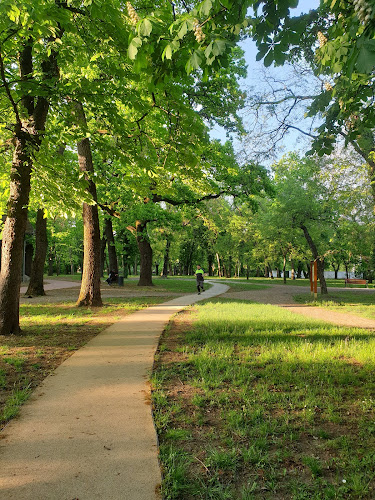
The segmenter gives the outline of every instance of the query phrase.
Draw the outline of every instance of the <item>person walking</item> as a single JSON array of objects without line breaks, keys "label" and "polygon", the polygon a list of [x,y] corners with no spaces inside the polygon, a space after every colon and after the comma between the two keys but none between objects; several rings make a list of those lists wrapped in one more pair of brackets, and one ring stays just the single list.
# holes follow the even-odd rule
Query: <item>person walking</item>
[{"label": "person walking", "polygon": [[201,293],[201,289],[204,293],[204,272],[200,265],[197,265],[196,272],[195,272],[198,295]]}]

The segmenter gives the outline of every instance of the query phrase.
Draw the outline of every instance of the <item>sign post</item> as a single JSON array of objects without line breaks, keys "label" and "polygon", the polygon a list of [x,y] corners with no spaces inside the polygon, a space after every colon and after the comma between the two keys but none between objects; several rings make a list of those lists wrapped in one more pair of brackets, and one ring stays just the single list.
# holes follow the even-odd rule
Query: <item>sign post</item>
[{"label": "sign post", "polygon": [[314,297],[315,300],[317,300],[317,262],[316,260],[310,262],[310,285],[311,297]]}]

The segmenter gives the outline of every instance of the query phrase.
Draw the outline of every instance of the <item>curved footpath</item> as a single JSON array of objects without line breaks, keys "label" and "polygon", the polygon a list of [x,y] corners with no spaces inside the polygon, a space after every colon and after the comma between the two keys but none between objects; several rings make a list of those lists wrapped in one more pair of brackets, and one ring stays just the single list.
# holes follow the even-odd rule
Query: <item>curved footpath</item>
[{"label": "curved footpath", "polygon": [[39,387],[23,407],[19,418],[10,422],[0,436],[0,498],[6,500],[151,500],[160,498],[159,487],[161,480],[158,458],[157,439],[151,414],[149,378],[159,337],[172,315],[182,310],[188,305],[226,292],[228,286],[215,283],[212,288],[201,295],[187,295],[137,312],[114,324],[93,339],[57,368]]}]

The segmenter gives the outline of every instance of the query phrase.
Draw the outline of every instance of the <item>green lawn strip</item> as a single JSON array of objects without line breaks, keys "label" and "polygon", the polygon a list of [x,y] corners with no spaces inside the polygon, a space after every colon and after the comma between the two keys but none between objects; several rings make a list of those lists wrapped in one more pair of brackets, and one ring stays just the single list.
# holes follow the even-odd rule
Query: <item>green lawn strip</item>
[{"label": "green lawn strip", "polygon": [[363,291],[364,292],[356,291],[344,291],[342,292],[335,292],[331,293],[327,296],[318,296],[318,300],[312,300],[310,294],[299,294],[294,296],[294,300],[299,303],[302,303],[308,305],[322,307],[327,309],[350,313],[370,319],[375,319],[375,292]]},{"label": "green lawn strip", "polygon": [[129,299],[115,298],[104,300],[104,308],[78,308],[72,303],[36,304],[38,305],[20,304],[20,317],[22,331],[21,335],[0,336],[0,428],[9,420],[17,414],[21,405],[37,385],[66,358],[111,324],[126,315],[149,306],[166,301],[167,297],[146,297]]},{"label": "green lawn strip", "polygon": [[167,329],[161,341],[152,381],[154,417],[159,437],[163,472],[163,494],[165,499],[323,499],[369,499],[375,497],[375,403],[374,335],[366,330],[339,327],[295,315],[278,307],[221,299],[197,305],[192,312],[193,321],[185,312],[186,324],[181,316]]},{"label": "green lawn strip", "polygon": [[[195,278],[191,276],[162,278],[158,276],[153,278],[154,287],[138,287],[138,279],[124,279],[124,287],[120,287],[121,290],[135,290],[139,292],[145,291],[152,292],[167,291],[177,293],[195,293],[196,289],[195,282]],[[80,281],[81,275],[63,275],[61,276],[45,277],[45,282],[56,280]],[[212,285],[206,282],[206,288],[209,289]],[[107,285],[103,279],[102,287],[107,287]],[[112,285],[112,287],[117,287],[117,285]]]}]

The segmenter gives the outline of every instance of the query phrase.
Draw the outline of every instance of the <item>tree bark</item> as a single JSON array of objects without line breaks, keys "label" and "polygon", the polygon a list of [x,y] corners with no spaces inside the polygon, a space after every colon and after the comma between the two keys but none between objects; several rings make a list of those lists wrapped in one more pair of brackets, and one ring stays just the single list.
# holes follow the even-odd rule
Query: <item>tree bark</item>
[{"label": "tree bark", "polygon": [[104,275],[105,261],[105,249],[107,245],[107,241],[105,235],[105,231],[103,227],[103,235],[101,239],[100,261],[100,269],[101,277],[105,276]]},{"label": "tree bark", "polygon": [[320,282],[321,292],[322,295],[328,294],[327,286],[324,275],[324,263],[319,257],[318,253],[317,248],[310,235],[306,226],[302,224],[300,226],[303,231],[304,235],[312,253],[313,257],[317,262],[317,269],[318,277]]},{"label": "tree bark", "polygon": [[35,229],[35,251],[29,284],[25,296],[45,296],[43,277],[48,244],[47,233],[47,220],[44,216],[44,209],[40,208],[37,212],[36,226]]},{"label": "tree bark", "polygon": [[286,255],[284,255],[283,258],[283,283],[286,284]]},{"label": "tree bark", "polygon": [[140,255],[140,277],[138,282],[138,286],[153,286],[152,277],[152,258],[153,254],[152,250],[147,233],[147,222],[141,221],[136,221],[136,239]]},{"label": "tree bark", "polygon": [[116,250],[114,237],[113,230],[112,220],[108,218],[105,218],[105,234],[107,241],[108,254],[109,262],[109,271],[114,271],[118,275],[118,262]]},{"label": "tree bark", "polygon": [[[0,283],[0,334],[16,334],[20,333],[19,316],[19,295],[20,291],[24,240],[31,183],[32,158],[33,152],[39,148],[41,143],[41,133],[44,129],[50,103],[43,97],[33,98],[31,93],[21,97],[20,115],[15,101],[11,101],[16,115],[16,121],[13,137],[14,149],[10,177],[10,193],[7,205],[7,218],[5,222],[3,232]],[[19,56],[20,79],[24,81],[33,80],[32,39],[26,41]],[[48,59],[42,63],[42,70],[46,77],[50,79],[58,75],[58,69],[56,63],[56,54],[53,50]],[[3,84],[5,81],[5,73],[2,65],[2,74]]]},{"label": "tree bark", "polygon": [[166,239],[166,245],[164,255],[163,269],[162,273],[162,277],[168,277],[169,262],[170,248],[171,243],[171,239],[172,238],[168,237]]},{"label": "tree bark", "polygon": [[[99,307],[103,305],[101,297],[100,282],[100,245],[101,247],[96,187],[92,179],[92,175],[94,172],[90,142],[87,137],[77,143],[77,149],[79,166],[89,184],[87,189],[92,198],[94,204],[90,205],[86,203],[83,204],[84,247],[84,254],[82,280],[80,292],[76,306],[92,306]],[[86,127],[86,120],[84,110],[81,103],[76,103],[75,107],[78,121]]]}]

